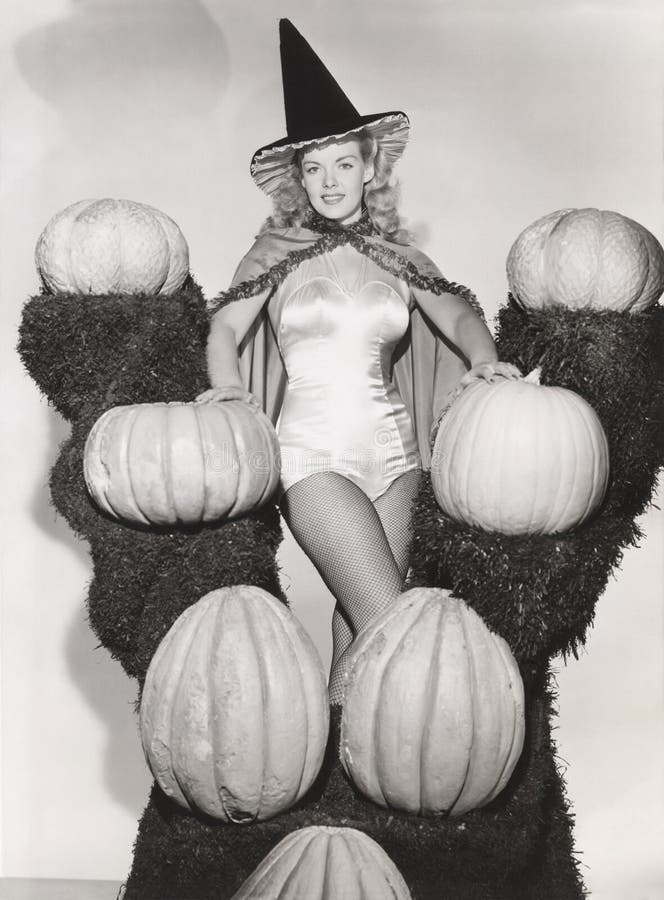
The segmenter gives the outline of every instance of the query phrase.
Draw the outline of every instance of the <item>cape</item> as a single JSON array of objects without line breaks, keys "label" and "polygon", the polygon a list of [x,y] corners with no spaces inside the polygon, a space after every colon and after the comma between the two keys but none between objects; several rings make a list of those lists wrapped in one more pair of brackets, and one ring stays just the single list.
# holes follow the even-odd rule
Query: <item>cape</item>
[{"label": "cape", "polygon": [[[467,287],[447,280],[433,262],[414,246],[392,243],[378,233],[366,214],[359,222],[343,228],[322,217],[315,217],[305,226],[290,228],[269,227],[261,233],[238,267],[228,290],[218,295],[209,305],[210,316],[226,305],[275,288],[303,261],[348,243],[384,270],[404,280],[408,285],[435,294],[444,303],[446,294],[454,294],[466,300],[480,317],[485,319],[475,296]],[[431,460],[430,433],[432,424],[469,366],[459,350],[447,340],[416,305],[411,312],[409,329],[394,350],[392,376],[413,422],[423,467],[429,469]],[[287,384],[286,371],[268,315],[266,304],[239,348],[240,373],[245,387],[261,401],[264,411],[276,426]]]}]

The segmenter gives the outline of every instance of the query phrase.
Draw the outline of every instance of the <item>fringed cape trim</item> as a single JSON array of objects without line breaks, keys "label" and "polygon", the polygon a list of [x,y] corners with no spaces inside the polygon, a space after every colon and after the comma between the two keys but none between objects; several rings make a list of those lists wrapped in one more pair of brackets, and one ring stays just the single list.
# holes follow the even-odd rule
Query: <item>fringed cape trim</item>
[{"label": "fringed cape trim", "polygon": [[269,231],[259,237],[245,258],[260,255],[261,246],[272,238],[275,242],[275,251],[280,243],[279,238],[287,242],[298,240],[294,233],[300,231],[299,240],[307,243],[305,248],[287,250],[281,258],[259,274],[238,281],[244,266],[239,267],[230,289],[221,293],[210,302],[209,311],[212,315],[228,302],[253,296],[271,287],[276,287],[293,271],[306,260],[313,258],[348,243],[360,253],[366,256],[385,271],[404,280],[408,284],[439,296],[445,293],[455,294],[468,301],[480,317],[485,317],[474,293],[463,285],[447,280],[423,253],[410,245],[399,245],[401,254],[388,246],[386,241],[374,234],[367,236],[351,228],[319,235],[307,229],[288,229]]}]

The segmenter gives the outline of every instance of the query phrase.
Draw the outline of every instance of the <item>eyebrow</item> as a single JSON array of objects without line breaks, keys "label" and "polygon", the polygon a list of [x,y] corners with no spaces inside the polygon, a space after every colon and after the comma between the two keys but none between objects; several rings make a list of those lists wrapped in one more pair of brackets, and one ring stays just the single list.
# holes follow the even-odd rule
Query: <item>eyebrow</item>
[{"label": "eyebrow", "polygon": [[[345,159],[349,158],[358,159],[358,155],[354,153],[350,153],[342,156],[336,159],[335,162],[339,162]],[[320,163],[314,159],[311,159],[303,161],[303,165],[314,164],[319,165]]]}]

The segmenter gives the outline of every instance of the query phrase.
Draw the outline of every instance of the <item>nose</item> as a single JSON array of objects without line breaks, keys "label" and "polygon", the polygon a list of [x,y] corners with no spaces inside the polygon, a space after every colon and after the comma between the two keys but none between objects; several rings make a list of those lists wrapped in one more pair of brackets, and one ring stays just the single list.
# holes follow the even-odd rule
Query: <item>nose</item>
[{"label": "nose", "polygon": [[337,183],[336,176],[332,170],[326,172],[324,177],[323,186],[327,188],[335,186]]}]

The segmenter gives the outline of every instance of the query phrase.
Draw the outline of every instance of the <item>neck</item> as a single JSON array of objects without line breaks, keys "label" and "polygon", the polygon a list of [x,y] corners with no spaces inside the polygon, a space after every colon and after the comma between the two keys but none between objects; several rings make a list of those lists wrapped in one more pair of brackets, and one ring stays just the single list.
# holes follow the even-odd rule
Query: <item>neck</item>
[{"label": "neck", "polygon": [[343,224],[336,220],[327,218],[319,214],[312,208],[303,225],[311,230],[322,233],[336,233],[343,232],[367,234],[377,233],[367,209],[363,206],[358,217],[352,221]]}]

